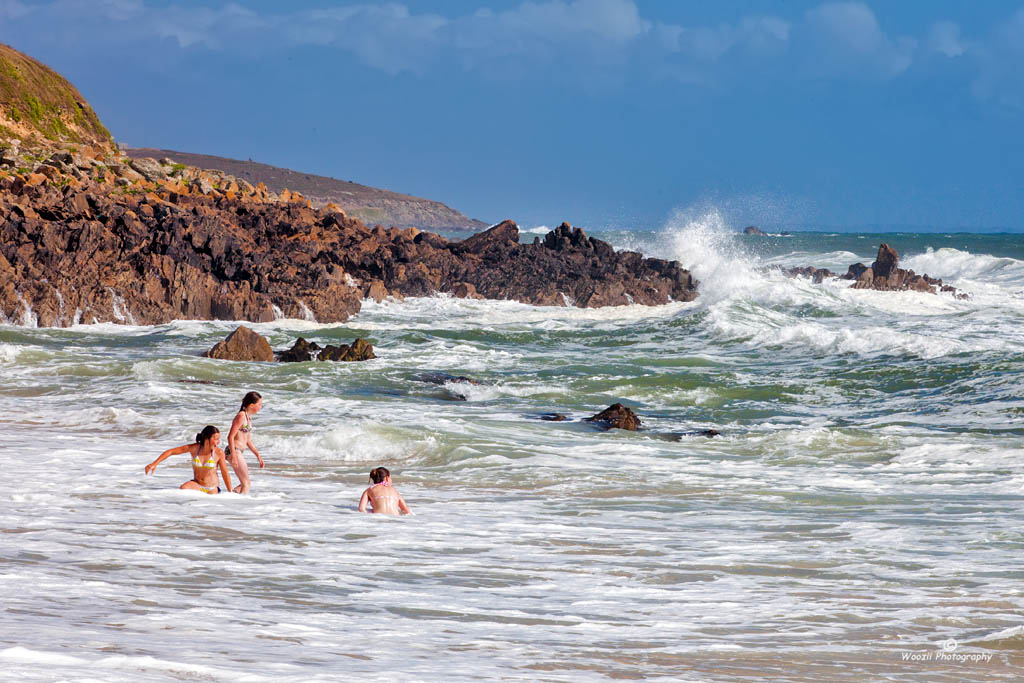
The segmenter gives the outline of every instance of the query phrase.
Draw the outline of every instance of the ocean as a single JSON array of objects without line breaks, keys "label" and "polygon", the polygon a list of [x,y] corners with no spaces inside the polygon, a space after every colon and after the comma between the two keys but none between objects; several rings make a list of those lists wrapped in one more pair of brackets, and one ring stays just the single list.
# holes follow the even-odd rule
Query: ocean
[{"label": "ocean", "polygon": [[[367,303],[345,325],[286,320],[250,325],[282,350],[300,336],[324,344],[369,338],[379,358],[361,363],[260,364],[213,361],[199,356],[239,324],[189,320],[149,327],[108,324],[42,330],[30,317],[0,326],[0,461],[8,481],[0,498],[0,679],[24,681],[428,681],[733,680],[765,676],[781,680],[1019,680],[1024,674],[1024,470],[1024,239],[1019,235],[806,232],[766,237],[738,235],[713,215],[652,230],[594,233],[620,247],[678,260],[699,279],[701,295],[695,302],[585,310],[438,297]],[[192,476],[187,456],[173,456],[148,477],[142,469],[165,449],[189,442],[206,423],[226,431],[244,393],[253,389],[265,397],[252,436],[268,465],[261,471],[249,453],[253,494],[209,496],[177,489]],[[842,272],[858,260],[870,265],[882,241],[898,249],[902,266],[943,279],[972,297],[850,290],[849,283],[790,279],[771,267],[811,265]],[[387,466],[414,514],[400,519],[356,512],[371,467]],[[619,401],[644,420],[640,432],[600,431],[583,419]],[[559,423],[538,418],[554,411],[570,418]],[[714,438],[686,434],[707,428],[722,432]]]}]

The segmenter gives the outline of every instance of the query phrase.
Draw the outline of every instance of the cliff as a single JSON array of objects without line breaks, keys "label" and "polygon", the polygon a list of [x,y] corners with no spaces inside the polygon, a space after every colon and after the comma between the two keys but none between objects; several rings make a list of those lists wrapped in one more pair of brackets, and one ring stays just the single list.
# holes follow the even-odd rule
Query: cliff
[{"label": "cliff", "polygon": [[332,203],[338,205],[350,216],[370,225],[409,227],[439,231],[477,231],[487,228],[488,224],[468,217],[440,202],[416,197],[343,180],[276,167],[256,162],[231,159],[214,156],[148,148],[125,148],[125,155],[134,158],[167,158],[175,162],[204,169],[216,169],[236,178],[256,185],[262,182],[271,193],[279,193],[286,189],[299,193],[310,200],[315,208]]},{"label": "cliff", "polygon": [[47,66],[5,45],[0,44],[0,140],[26,142],[32,145],[42,145],[48,142],[65,142],[77,144],[111,144],[111,137],[85,99],[68,81]]}]

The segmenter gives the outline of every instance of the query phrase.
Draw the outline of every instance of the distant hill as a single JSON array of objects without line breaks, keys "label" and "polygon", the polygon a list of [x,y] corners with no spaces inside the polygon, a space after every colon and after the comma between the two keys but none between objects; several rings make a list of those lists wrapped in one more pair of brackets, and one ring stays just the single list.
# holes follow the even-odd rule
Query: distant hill
[{"label": "distant hill", "polygon": [[347,214],[371,226],[376,224],[432,230],[462,230],[477,231],[490,227],[486,223],[468,217],[442,203],[337,179],[290,170],[256,162],[152,148],[125,148],[124,153],[133,158],[168,158],[176,162],[205,169],[217,169],[253,184],[264,183],[269,191],[278,193],[285,189],[300,193],[313,202],[314,206],[323,206],[331,202],[340,206]]},{"label": "distant hill", "polygon": [[50,143],[95,144],[112,145],[112,138],[82,95],[64,78],[42,63],[6,45],[0,44],[0,140],[9,141],[17,140],[32,145],[44,145]]}]

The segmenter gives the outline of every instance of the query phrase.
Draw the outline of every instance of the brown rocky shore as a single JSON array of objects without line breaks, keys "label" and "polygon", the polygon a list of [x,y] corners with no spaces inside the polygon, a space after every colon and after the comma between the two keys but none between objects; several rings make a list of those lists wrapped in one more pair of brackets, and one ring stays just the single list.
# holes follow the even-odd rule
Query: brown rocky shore
[{"label": "brown rocky shore", "polygon": [[157,324],[176,319],[218,319],[266,321],[285,316],[325,322],[343,321],[360,309],[362,299],[450,293],[455,296],[514,300],[534,304],[591,307],[636,303],[652,305],[695,298],[695,281],[676,263],[620,251],[565,224],[530,244],[520,244],[518,227],[509,220],[460,242],[413,229],[370,228],[333,205],[314,210],[306,198],[286,190],[272,197],[265,188],[164,160],[134,159],[125,164],[110,158],[110,149],[89,147],[58,150],[25,166],[16,149],[3,152],[7,162],[0,174],[0,321],[55,326],[97,322]]}]

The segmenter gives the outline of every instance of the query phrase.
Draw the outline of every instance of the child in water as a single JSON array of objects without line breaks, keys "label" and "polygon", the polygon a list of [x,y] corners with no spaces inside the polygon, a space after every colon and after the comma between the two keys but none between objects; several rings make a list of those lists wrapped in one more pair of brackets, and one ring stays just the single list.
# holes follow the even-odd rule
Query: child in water
[{"label": "child in water", "polygon": [[233,420],[229,431],[226,455],[239,480],[239,485],[233,489],[235,493],[246,494],[250,492],[251,486],[247,463],[244,458],[244,452],[247,448],[253,452],[257,459],[260,468],[264,468],[265,464],[259,452],[253,443],[252,438],[253,422],[252,417],[262,409],[262,397],[258,392],[250,391],[243,398],[240,409]]},{"label": "child in water", "polygon": [[367,512],[367,502],[372,506],[370,512],[394,515],[412,513],[399,493],[391,484],[390,472],[385,467],[377,467],[370,471],[370,478],[371,486],[363,491],[358,508],[359,512]]},{"label": "child in water", "polygon": [[187,454],[191,457],[193,472],[193,479],[181,485],[181,489],[199,490],[209,494],[221,493],[217,472],[219,468],[227,491],[231,491],[231,483],[224,452],[219,446],[221,434],[215,426],[206,426],[196,437],[195,442],[166,450],[156,460],[145,467],[145,472],[148,476],[154,472],[158,464],[172,455]]}]

